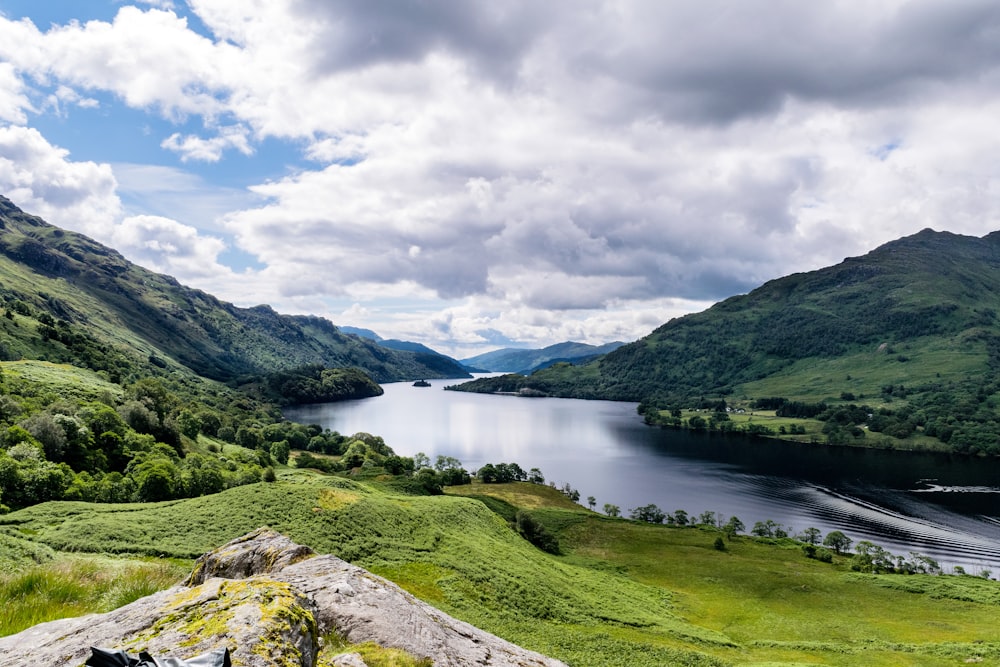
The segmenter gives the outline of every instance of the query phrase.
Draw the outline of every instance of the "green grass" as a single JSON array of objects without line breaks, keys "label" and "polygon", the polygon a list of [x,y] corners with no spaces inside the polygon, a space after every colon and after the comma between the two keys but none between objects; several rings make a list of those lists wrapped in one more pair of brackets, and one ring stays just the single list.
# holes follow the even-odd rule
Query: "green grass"
[{"label": "green grass", "polygon": [[89,370],[66,364],[57,364],[44,361],[24,360],[21,361],[0,362],[5,383],[15,386],[21,394],[41,395],[47,393],[55,394],[64,399],[80,401],[94,401],[106,396],[121,400],[123,393],[122,387],[106,380],[97,373]]},{"label": "green grass", "polygon": [[[975,578],[852,574],[841,557],[832,565],[807,559],[791,540],[768,545],[742,536],[727,543],[725,552],[713,548],[717,532],[695,528],[669,528],[604,517],[569,502],[557,490],[530,484],[480,485],[452,488],[445,497],[401,496],[374,484],[286,469],[278,483],[236,488],[215,496],[148,505],[99,506],[80,503],[46,503],[2,517],[6,533],[51,549],[191,557],[262,525],[269,525],[322,552],[334,553],[390,579],[444,611],[526,647],[561,659],[572,665],[716,665],[727,664],[950,665],[978,657],[1000,660],[1000,631],[995,622],[1000,583]],[[530,509],[534,518],[559,537],[565,556],[553,556],[537,550],[514,533],[503,515],[511,508]],[[405,655],[372,664],[409,665]],[[117,560],[94,557],[102,569]]]},{"label": "green grass", "polygon": [[37,565],[0,576],[0,636],[12,634],[42,622],[94,612],[109,611],[178,583],[190,569],[190,564],[164,560],[150,561],[131,559],[118,559],[89,555],[64,555],[45,565]]},{"label": "green grass", "polygon": [[[755,397],[781,396],[806,402],[840,402],[841,392],[851,392],[858,397],[857,402],[882,407],[881,387],[889,384],[909,386],[963,379],[981,372],[987,365],[987,351],[981,342],[967,342],[962,338],[916,338],[893,346],[893,353],[871,349],[860,350],[833,358],[811,358],[800,360],[765,378],[743,384],[736,388],[734,394]],[[906,358],[905,362],[898,361],[901,355]]]}]

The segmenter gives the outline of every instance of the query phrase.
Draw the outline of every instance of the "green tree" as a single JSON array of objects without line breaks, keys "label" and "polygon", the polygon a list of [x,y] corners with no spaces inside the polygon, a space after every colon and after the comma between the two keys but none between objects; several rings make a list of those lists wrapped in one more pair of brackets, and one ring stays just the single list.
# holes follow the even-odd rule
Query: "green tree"
[{"label": "green tree", "polygon": [[821,533],[819,529],[812,527],[810,527],[805,529],[799,537],[800,540],[814,546],[819,544]]},{"label": "green tree", "polygon": [[664,522],[666,515],[656,504],[649,504],[636,508],[630,510],[630,516],[633,520],[637,520],[659,524]]},{"label": "green tree", "polygon": [[729,539],[745,530],[745,524],[737,517],[732,515],[722,529]]},{"label": "green tree", "polygon": [[158,456],[153,456],[136,465],[130,473],[136,484],[136,500],[144,502],[152,502],[172,499],[176,497],[180,482],[177,467],[169,458]]},{"label": "green tree", "polygon": [[176,418],[177,425],[181,433],[186,437],[192,440],[196,440],[202,428],[202,423],[200,418],[187,409],[183,409],[178,414]]},{"label": "green tree", "polygon": [[54,462],[59,462],[63,460],[68,444],[66,433],[53,414],[46,412],[40,412],[33,415],[22,423],[23,428],[29,432],[34,439],[42,445],[47,459]]},{"label": "green tree", "polygon": [[605,514],[611,517],[619,517],[621,513],[620,507],[616,505],[608,503],[604,503],[603,510]]},{"label": "green tree", "polygon": [[287,465],[290,454],[290,447],[287,440],[283,440],[272,443],[270,447],[270,455],[274,460],[283,465]]},{"label": "green tree", "polygon": [[596,498],[593,496],[588,496],[587,499],[587,503],[589,507],[592,511],[595,509],[596,505]]},{"label": "green tree", "polygon": [[522,511],[518,511],[515,516],[515,524],[518,532],[527,540],[535,546],[544,551],[554,554],[560,554],[560,546],[557,538],[553,535],[538,521],[529,513]]},{"label": "green tree", "polygon": [[843,554],[850,548],[853,541],[842,532],[838,530],[835,530],[828,533],[823,541],[823,545],[833,549],[838,554]]},{"label": "green tree", "polygon": [[235,438],[235,443],[240,446],[250,449],[255,449],[259,447],[263,444],[263,438],[259,429],[243,425],[236,431]]},{"label": "green tree", "polygon": [[388,473],[394,475],[400,475],[414,471],[414,463],[412,458],[405,457],[401,457],[397,455],[393,455],[386,458],[382,465]]}]

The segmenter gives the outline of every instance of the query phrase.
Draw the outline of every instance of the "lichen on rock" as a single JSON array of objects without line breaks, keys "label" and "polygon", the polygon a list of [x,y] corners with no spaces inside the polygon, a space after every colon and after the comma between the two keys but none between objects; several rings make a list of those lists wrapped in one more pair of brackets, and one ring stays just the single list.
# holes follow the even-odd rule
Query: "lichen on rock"
[{"label": "lichen on rock", "polygon": [[113,647],[185,658],[225,646],[230,649],[234,667],[317,667],[320,637],[334,633],[355,644],[370,642],[430,660],[434,665],[453,667],[480,665],[532,667],[560,667],[561,662],[524,649],[438,611],[388,581],[331,555],[319,555],[270,529],[259,529],[200,557],[186,584],[143,598],[112,612],[44,623],[0,640],[0,667],[20,667],[27,664],[82,666],[92,646]]}]

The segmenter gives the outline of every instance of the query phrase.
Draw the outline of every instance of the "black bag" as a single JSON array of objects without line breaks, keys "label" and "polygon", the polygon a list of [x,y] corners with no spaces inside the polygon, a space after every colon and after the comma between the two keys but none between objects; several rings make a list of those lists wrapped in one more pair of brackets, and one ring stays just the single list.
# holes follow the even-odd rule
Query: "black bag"
[{"label": "black bag", "polygon": [[155,659],[146,652],[141,652],[135,657],[122,650],[114,650],[91,647],[92,655],[85,663],[85,667],[231,667],[231,663],[228,648],[216,649],[205,654],[184,660],[170,657]]}]

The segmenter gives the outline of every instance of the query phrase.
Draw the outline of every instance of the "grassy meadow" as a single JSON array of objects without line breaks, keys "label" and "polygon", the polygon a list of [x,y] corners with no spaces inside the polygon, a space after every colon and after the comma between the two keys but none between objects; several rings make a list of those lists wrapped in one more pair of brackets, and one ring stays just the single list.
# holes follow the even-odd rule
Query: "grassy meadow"
[{"label": "grassy meadow", "polygon": [[[0,517],[0,546],[7,570],[0,576],[1,634],[8,634],[40,620],[109,608],[180,580],[195,556],[261,525],[268,525],[321,552],[333,553],[386,577],[444,611],[524,646],[559,658],[571,665],[952,665],[975,661],[1000,664],[1000,583],[973,577],[910,575],[863,575],[851,571],[844,556],[829,564],[805,558],[798,542],[736,536],[719,550],[714,529],[670,527],[609,518],[582,508],[547,486],[523,484],[453,486],[445,496],[403,496],[374,480],[362,482],[284,468],[277,483],[242,486],[212,496],[151,504],[107,505],[67,502],[44,503]],[[561,556],[539,551],[510,528],[509,514],[524,510],[559,538]]]}]

